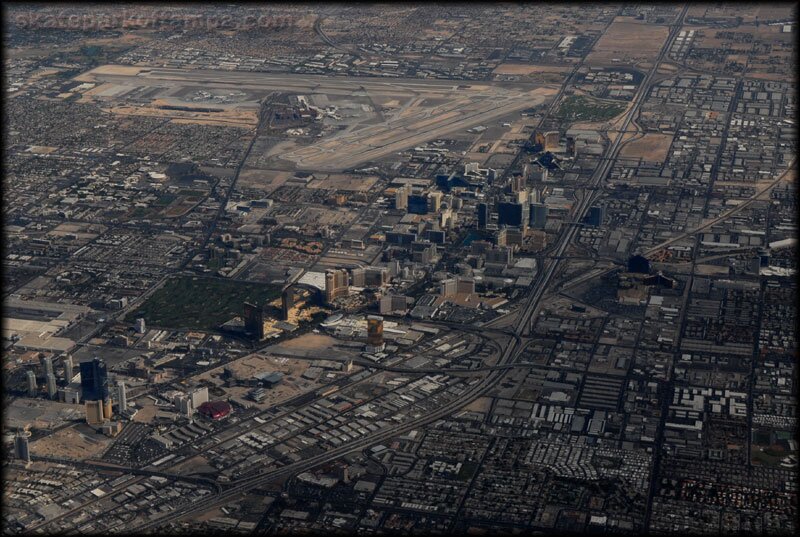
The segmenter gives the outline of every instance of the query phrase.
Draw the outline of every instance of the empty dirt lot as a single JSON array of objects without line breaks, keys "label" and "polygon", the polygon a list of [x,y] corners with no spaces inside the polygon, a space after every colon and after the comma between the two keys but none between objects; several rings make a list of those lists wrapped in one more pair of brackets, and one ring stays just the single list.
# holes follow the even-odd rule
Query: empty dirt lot
[{"label": "empty dirt lot", "polygon": [[565,65],[543,65],[521,64],[506,63],[498,65],[494,70],[492,74],[517,75],[527,75],[545,73],[565,73],[570,71],[572,67]]},{"label": "empty dirt lot", "polygon": [[666,158],[673,138],[671,135],[659,134],[646,134],[641,139],[628,143],[622,150],[620,155],[624,158],[640,158],[648,162],[664,162]]},{"label": "empty dirt lot", "polygon": [[600,38],[586,59],[586,63],[590,65],[601,65],[610,63],[614,58],[629,64],[655,59],[668,36],[669,30],[668,26],[657,26],[650,24],[645,24],[630,17],[617,17],[607,30]]}]

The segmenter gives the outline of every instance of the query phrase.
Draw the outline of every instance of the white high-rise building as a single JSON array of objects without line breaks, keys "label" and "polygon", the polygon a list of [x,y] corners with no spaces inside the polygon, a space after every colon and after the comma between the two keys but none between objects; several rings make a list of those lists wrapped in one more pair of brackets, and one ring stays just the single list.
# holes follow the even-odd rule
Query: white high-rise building
[{"label": "white high-rise building", "polygon": [[188,395],[191,402],[192,409],[196,409],[202,404],[209,401],[208,388],[206,387],[201,387],[190,391]]},{"label": "white high-rise building", "polygon": [[42,365],[44,369],[45,377],[48,375],[53,374],[53,370],[52,359],[50,356],[42,356],[41,361]]},{"label": "white high-rise building", "polygon": [[123,381],[117,381],[117,389],[119,405],[119,413],[121,414],[127,410],[127,402],[126,387]]},{"label": "white high-rise building", "polygon": [[191,399],[184,394],[178,394],[173,400],[177,411],[182,415],[187,417],[191,417],[193,410],[191,402]]},{"label": "white high-rise building", "polygon": [[37,389],[36,374],[31,370],[27,371],[28,395],[30,397],[35,397],[37,393]]},{"label": "white high-rise building", "polygon": [[74,375],[73,370],[74,372],[74,365],[73,361],[72,356],[68,354],[63,360],[64,372],[64,380],[67,384],[71,382]]},{"label": "white high-rise building", "polygon": [[46,385],[48,396],[51,400],[52,399],[56,398],[58,391],[55,374],[49,372],[46,376]]}]

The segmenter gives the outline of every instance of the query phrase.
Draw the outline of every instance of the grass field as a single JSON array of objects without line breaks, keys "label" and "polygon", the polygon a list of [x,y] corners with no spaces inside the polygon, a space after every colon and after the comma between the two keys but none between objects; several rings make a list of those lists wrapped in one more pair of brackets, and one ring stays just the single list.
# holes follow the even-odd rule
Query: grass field
[{"label": "grass field", "polygon": [[243,304],[246,301],[261,305],[274,299],[280,295],[280,287],[262,284],[238,282],[206,277],[180,276],[169,281],[157,291],[139,308],[127,316],[126,321],[131,322],[140,317],[144,318],[147,324],[160,327],[208,330],[215,329],[235,316],[242,314]]},{"label": "grass field", "polygon": [[586,97],[573,95],[564,99],[557,110],[556,116],[562,119],[568,120],[587,121],[605,121],[613,118],[623,112],[626,106],[625,104],[609,103],[600,102]]}]

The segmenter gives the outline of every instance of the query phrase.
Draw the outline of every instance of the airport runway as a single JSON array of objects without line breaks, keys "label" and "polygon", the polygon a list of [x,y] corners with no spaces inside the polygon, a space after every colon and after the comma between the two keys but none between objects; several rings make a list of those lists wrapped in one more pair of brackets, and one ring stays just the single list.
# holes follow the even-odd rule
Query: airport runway
[{"label": "airport runway", "polygon": [[[352,97],[358,97],[360,93],[373,99],[383,98],[405,102],[397,112],[388,115],[386,121],[331,135],[312,145],[279,155],[282,160],[294,162],[298,169],[329,172],[347,170],[444,136],[480,125],[487,125],[498,119],[541,104],[557,93],[555,89],[530,85],[482,82],[474,84],[461,84],[440,80],[381,79],[365,77],[330,77],[307,75],[229,72],[159,68],[143,69],[137,74],[116,74],[109,68],[99,68],[89,73],[97,82],[129,87],[164,87],[166,92],[182,87],[201,87],[207,90],[241,90],[251,93],[250,101],[261,99],[274,92]],[[427,104],[426,100],[444,101],[437,104]]]}]

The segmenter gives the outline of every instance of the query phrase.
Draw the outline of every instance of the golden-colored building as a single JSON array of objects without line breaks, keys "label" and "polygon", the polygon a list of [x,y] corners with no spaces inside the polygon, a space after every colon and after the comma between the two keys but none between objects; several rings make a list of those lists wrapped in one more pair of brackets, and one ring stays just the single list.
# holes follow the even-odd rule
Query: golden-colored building
[{"label": "golden-colored building", "polygon": [[86,401],[85,405],[86,413],[86,420],[89,425],[98,425],[104,422],[104,417],[103,400],[97,400],[95,401]]},{"label": "golden-colored building", "polygon": [[325,300],[329,303],[340,297],[347,296],[349,293],[349,276],[346,269],[334,269],[326,271],[325,278]]},{"label": "golden-colored building", "polygon": [[380,347],[383,343],[383,317],[379,316],[371,315],[367,317],[367,344],[374,347]]}]

